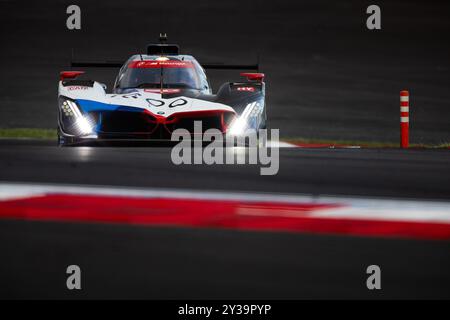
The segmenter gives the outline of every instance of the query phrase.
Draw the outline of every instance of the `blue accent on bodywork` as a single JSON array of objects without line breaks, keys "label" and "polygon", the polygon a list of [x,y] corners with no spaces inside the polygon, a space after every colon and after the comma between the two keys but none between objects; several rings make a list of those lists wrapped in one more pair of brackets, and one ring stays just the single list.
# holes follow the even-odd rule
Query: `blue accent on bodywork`
[{"label": "blue accent on bodywork", "polygon": [[77,99],[76,102],[79,108],[81,109],[82,113],[99,112],[98,116],[98,120],[93,130],[96,134],[100,133],[103,119],[102,112],[107,111],[117,111],[138,112],[142,112],[146,109],[141,108],[118,105],[108,104],[90,100]]},{"label": "blue accent on bodywork", "polygon": [[119,111],[138,112],[142,112],[146,109],[141,108],[125,106],[119,105],[107,104],[90,100],[77,99],[76,101],[83,113],[86,113],[96,111]]},{"label": "blue accent on bodywork", "polygon": [[102,123],[103,118],[102,113],[99,113],[99,115],[97,123],[94,130],[95,130],[96,133],[99,133],[101,129]]}]

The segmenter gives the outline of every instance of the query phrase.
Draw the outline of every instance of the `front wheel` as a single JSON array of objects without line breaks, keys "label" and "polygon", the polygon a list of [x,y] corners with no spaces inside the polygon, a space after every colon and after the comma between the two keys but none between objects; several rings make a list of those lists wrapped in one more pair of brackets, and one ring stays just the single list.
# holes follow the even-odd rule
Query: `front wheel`
[{"label": "front wheel", "polygon": [[57,146],[60,147],[64,146],[65,142],[64,136],[63,138],[58,132],[57,139]]},{"label": "front wheel", "polygon": [[74,143],[75,141],[75,139],[71,137],[67,137],[63,136],[62,135],[58,133],[57,142],[58,147],[64,147]]}]

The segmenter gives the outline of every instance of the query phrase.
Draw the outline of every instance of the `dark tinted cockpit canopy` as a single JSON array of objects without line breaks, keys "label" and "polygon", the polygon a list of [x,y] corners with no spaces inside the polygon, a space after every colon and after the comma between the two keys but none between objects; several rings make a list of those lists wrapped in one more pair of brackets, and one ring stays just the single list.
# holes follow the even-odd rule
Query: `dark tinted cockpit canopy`
[{"label": "dark tinted cockpit canopy", "polygon": [[188,89],[203,90],[201,78],[204,74],[201,68],[195,60],[189,60],[161,57],[157,57],[153,59],[141,59],[128,61],[126,65],[121,70],[116,82],[116,89],[123,90],[133,88],[167,88]]}]

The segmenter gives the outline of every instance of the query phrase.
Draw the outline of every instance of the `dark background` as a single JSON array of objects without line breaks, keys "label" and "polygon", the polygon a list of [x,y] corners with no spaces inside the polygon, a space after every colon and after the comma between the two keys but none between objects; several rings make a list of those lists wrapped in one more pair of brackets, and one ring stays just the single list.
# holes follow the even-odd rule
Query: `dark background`
[{"label": "dark background", "polygon": [[[49,1],[29,2],[0,0],[1,41],[0,60],[1,79],[0,94],[0,127],[32,127],[51,128],[55,127],[58,72],[68,68],[72,47],[78,59],[125,59],[131,54],[144,52],[146,44],[157,40],[160,31],[168,32],[170,42],[179,43],[184,53],[192,53],[200,62],[253,63],[260,54],[262,71],[266,73],[268,110],[271,127],[281,129],[282,137],[294,137],[388,141],[397,141],[399,132],[399,91],[407,88],[411,93],[411,127],[412,142],[450,142],[450,45],[448,38],[450,31],[450,3],[446,1],[375,1],[381,8],[382,30],[371,31],[366,28],[366,9],[373,1],[250,1],[242,0],[212,1],[208,0],[196,1]],[[66,7],[71,4],[80,5],[82,14],[82,29],[78,31],[66,29]],[[223,82],[241,79],[238,72],[209,72],[215,90]],[[94,79],[107,83],[110,88],[117,70],[90,69],[88,74]]]}]

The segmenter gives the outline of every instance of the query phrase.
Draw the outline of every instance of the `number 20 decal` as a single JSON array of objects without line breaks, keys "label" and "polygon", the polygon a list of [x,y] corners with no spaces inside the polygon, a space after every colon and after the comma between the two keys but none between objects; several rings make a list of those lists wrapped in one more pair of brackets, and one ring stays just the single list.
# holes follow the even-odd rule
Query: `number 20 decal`
[{"label": "number 20 decal", "polygon": [[169,106],[171,108],[177,107],[180,106],[187,104],[187,101],[185,99],[179,98],[181,99],[178,99],[172,102]]}]

